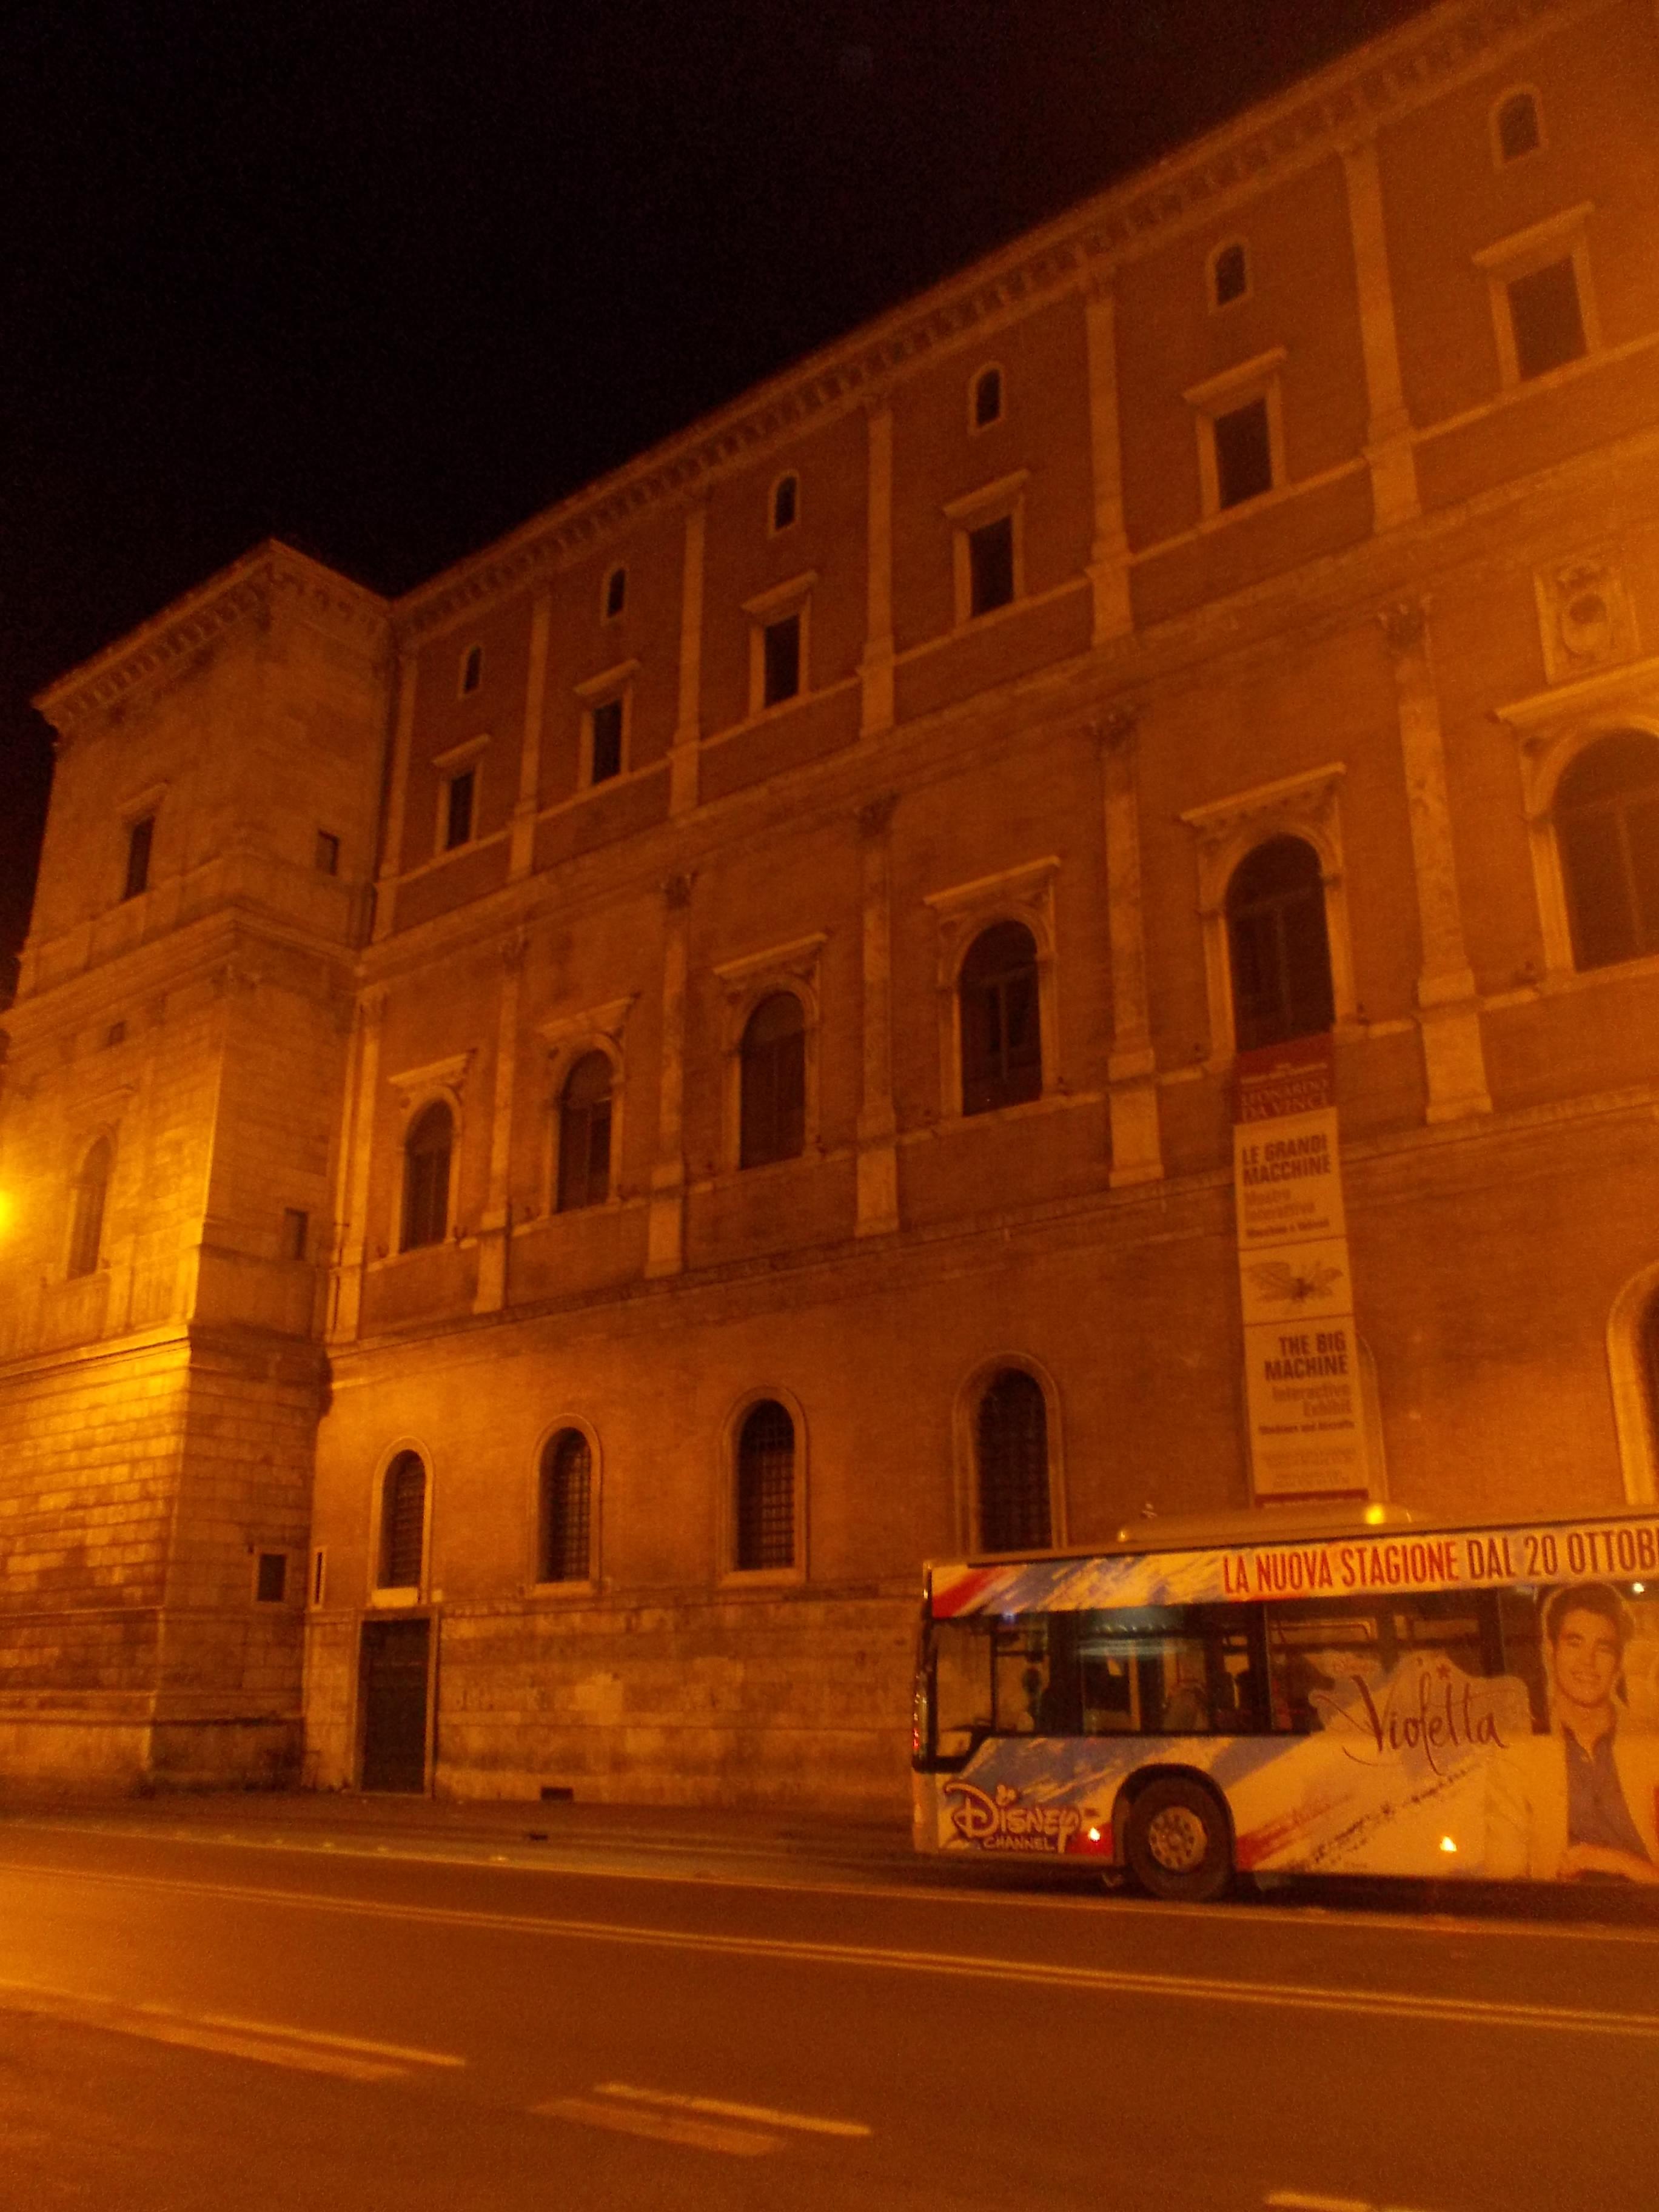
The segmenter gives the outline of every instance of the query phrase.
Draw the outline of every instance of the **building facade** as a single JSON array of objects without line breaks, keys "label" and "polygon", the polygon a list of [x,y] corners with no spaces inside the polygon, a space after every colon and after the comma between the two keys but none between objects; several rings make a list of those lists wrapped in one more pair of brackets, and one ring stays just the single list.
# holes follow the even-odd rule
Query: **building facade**
[{"label": "building facade", "polygon": [[274,1778],[488,1795],[899,1802],[918,1569],[930,1554],[1101,1541],[1140,1515],[1273,1508],[1246,1386],[1232,1126],[1241,1056],[1328,1038],[1352,1279],[1357,1455],[1302,1486],[1385,1496],[1431,1518],[1596,1511],[1656,1494],[1649,1347],[1659,1257],[1659,23],[1650,0],[1452,0],[833,347],[394,604],[276,544],[264,547],[46,694],[61,751],[36,910],[9,1035],[0,1178],[12,1200],[0,1369],[0,1767],[15,1774]]}]

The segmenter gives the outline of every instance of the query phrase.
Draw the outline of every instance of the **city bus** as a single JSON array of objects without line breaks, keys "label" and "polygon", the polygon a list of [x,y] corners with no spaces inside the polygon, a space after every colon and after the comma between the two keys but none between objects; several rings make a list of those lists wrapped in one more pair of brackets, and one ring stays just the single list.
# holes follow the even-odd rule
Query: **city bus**
[{"label": "city bus", "polygon": [[912,1735],[915,1838],[924,1851],[1090,1860],[1160,1899],[1211,1900],[1243,1875],[1318,1874],[1659,1883],[1659,1510],[1522,1526],[1425,1526],[1395,1508],[1261,1511],[1202,1522],[1168,1520],[1121,1531],[1108,1550],[965,1559],[927,1568]]}]

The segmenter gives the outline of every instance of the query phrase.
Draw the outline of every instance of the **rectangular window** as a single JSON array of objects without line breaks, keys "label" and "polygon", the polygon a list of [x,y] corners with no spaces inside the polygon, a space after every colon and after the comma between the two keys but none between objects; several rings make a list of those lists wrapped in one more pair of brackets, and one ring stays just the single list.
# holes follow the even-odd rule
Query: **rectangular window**
[{"label": "rectangular window", "polygon": [[326,1592],[326,1547],[318,1547],[313,1552],[310,1590],[310,1603],[319,1608],[324,1604]]},{"label": "rectangular window", "polygon": [[143,893],[149,885],[155,823],[154,816],[146,816],[131,824],[128,834],[126,865],[123,899],[131,899]]},{"label": "rectangular window", "polygon": [[623,750],[624,699],[620,696],[597,703],[590,711],[591,757],[590,781],[595,785],[616,777],[622,771]]},{"label": "rectangular window", "polygon": [[444,820],[445,827],[444,843],[446,850],[452,850],[467,842],[472,836],[476,771],[469,768],[450,778],[447,790]]},{"label": "rectangular window", "polygon": [[256,1601],[266,1604],[282,1604],[286,1599],[288,1556],[283,1552],[261,1552],[258,1559],[256,1584]]},{"label": "rectangular window", "polygon": [[1273,489],[1273,478],[1270,428],[1267,397],[1260,395],[1239,407],[1214,416],[1213,422],[1218,504],[1224,510]]},{"label": "rectangular window", "polygon": [[1012,603],[1015,594],[1013,516],[1006,514],[967,532],[969,582],[969,615],[976,617]]},{"label": "rectangular window", "polygon": [[319,830],[316,836],[314,862],[317,872],[331,877],[337,875],[339,867],[340,842],[337,835]]},{"label": "rectangular window", "polygon": [[1518,378],[1522,380],[1541,375],[1584,355],[1587,347],[1576,270],[1570,255],[1510,281],[1506,287]]},{"label": "rectangular window", "polygon": [[307,1211],[288,1207],[283,1213],[282,1241],[282,1256],[288,1261],[304,1261],[307,1255],[309,1219]]},{"label": "rectangular window", "polygon": [[801,689],[801,618],[798,611],[765,625],[763,636],[763,678],[762,706],[768,708],[796,696]]}]

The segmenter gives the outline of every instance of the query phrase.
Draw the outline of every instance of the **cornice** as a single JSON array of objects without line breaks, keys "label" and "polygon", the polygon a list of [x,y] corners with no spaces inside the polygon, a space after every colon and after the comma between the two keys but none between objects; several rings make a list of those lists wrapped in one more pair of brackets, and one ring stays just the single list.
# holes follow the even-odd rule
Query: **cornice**
[{"label": "cornice", "polygon": [[395,602],[398,635],[414,642],[570,561],[649,508],[696,498],[719,477],[816,422],[881,401],[887,387],[918,358],[1066,292],[1109,281],[1112,270],[1160,246],[1172,231],[1218,213],[1227,202],[1343,149],[1495,61],[1546,23],[1566,23],[1614,5],[1614,0],[1446,0],[1158,161],[1136,173],[769,380],[578,492]]},{"label": "cornice", "polygon": [[243,625],[264,629],[283,617],[298,617],[376,654],[388,648],[390,608],[385,599],[274,538],[266,541],[39,694],[33,702],[67,742],[88,721],[159,686],[222,636]]}]

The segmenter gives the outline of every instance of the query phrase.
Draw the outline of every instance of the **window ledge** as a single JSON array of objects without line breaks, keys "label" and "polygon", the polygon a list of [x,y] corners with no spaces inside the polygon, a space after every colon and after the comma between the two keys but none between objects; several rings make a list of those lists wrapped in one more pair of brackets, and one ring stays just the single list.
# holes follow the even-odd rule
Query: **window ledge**
[{"label": "window ledge", "polygon": [[859,689],[860,679],[854,675],[822,687],[805,689],[787,699],[749,713],[739,721],[704,737],[701,742],[704,748],[723,744],[787,715],[792,710]]},{"label": "window ledge", "polygon": [[421,1600],[418,1586],[376,1587],[369,1592],[369,1605],[375,1608],[409,1609],[419,1606]]},{"label": "window ledge", "polygon": [[793,1567],[785,1569],[756,1570],[726,1569],[720,1576],[718,1586],[723,1595],[735,1595],[747,1590],[761,1596],[768,1592],[800,1585],[806,1580],[805,1568]]},{"label": "window ledge", "polygon": [[528,1586],[526,1595],[534,1600],[557,1603],[593,1600],[599,1595],[599,1584],[595,1577],[581,1579],[534,1582]]}]

